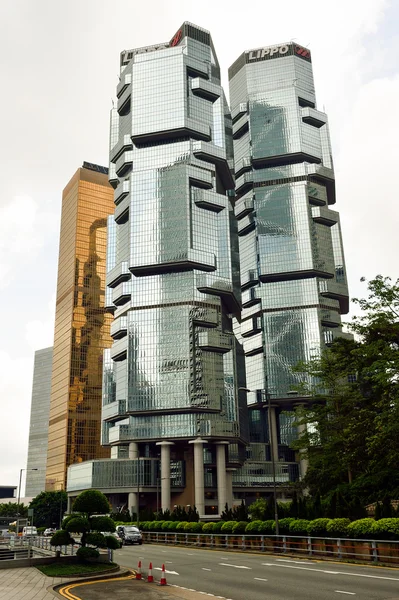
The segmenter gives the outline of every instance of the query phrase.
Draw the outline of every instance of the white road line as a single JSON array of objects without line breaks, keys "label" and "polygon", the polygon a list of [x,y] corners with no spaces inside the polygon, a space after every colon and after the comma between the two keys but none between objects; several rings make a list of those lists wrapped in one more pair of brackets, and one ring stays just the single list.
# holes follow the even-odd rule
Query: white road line
[{"label": "white road line", "polygon": [[397,581],[399,581],[399,578],[390,577],[373,575],[345,572],[335,572],[319,569],[307,567],[302,567],[283,564],[273,563],[275,564],[269,563],[260,563],[264,566],[286,568],[302,570],[315,571],[315,572],[331,574],[336,574],[348,576],[368,578],[375,579]]},{"label": "white road line", "polygon": [[202,568],[202,570],[209,571],[211,571],[211,569],[207,568]]},{"label": "white road line", "polygon": [[338,593],[350,595],[356,595],[355,593],[346,591],[339,590],[335,590],[336,593]]},{"label": "white road line", "polygon": [[314,561],[309,561],[301,560],[303,561],[298,561],[287,559],[276,559],[276,561],[281,562],[291,563],[300,564],[314,564]]},{"label": "white road line", "polygon": [[247,569],[252,570],[252,568],[245,566],[237,565],[226,563],[219,563],[219,565],[224,566],[232,567],[240,569]]},{"label": "white road line", "polygon": [[266,582],[268,581],[267,579],[255,577],[254,580],[262,581]]},{"label": "white road line", "polygon": [[[165,569],[165,573],[168,574],[178,575],[180,574],[175,571],[170,571]],[[162,570],[162,568],[158,567],[154,567],[153,570],[163,571]]]}]

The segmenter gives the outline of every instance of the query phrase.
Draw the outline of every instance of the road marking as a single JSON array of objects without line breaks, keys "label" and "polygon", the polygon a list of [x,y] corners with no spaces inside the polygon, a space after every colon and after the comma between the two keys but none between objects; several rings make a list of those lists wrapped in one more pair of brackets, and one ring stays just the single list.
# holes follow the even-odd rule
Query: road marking
[{"label": "road marking", "polygon": [[262,581],[266,582],[268,581],[267,579],[255,577],[254,580]]},{"label": "road marking", "polygon": [[334,591],[337,593],[338,593],[350,595],[356,595],[355,593],[346,591],[336,590]]},{"label": "road marking", "polygon": [[165,564],[172,564],[172,561],[165,561]]},{"label": "road marking", "polygon": [[[169,574],[178,575],[180,574],[175,571],[170,571],[165,569],[165,573]],[[162,570],[162,568],[158,567],[154,567],[153,570],[163,571]]]},{"label": "road marking", "polygon": [[211,571],[211,569],[207,568],[202,568],[202,570],[209,571]]},{"label": "road marking", "polygon": [[[65,598],[69,600],[80,600],[80,598],[74,595],[70,590],[75,589],[73,588],[89,585],[93,585],[99,583],[105,582],[109,582],[111,579],[101,579],[93,581],[78,583],[74,583],[65,585],[58,590],[59,594]],[[130,570],[131,575],[127,576],[117,577],[119,578],[113,578],[112,581],[118,581],[134,579],[136,575],[134,571]]]},{"label": "road marking", "polygon": [[338,574],[348,576],[368,578],[384,580],[399,581],[399,578],[388,577],[382,576],[362,574],[358,573],[342,572],[336,572],[314,568],[306,567],[302,567],[282,564],[274,563],[275,564],[269,563],[260,563],[264,566],[273,566],[275,567],[286,568],[304,570],[313,571],[321,573],[334,574]]},{"label": "road marking", "polygon": [[252,568],[246,566],[230,564],[228,563],[219,563],[219,565],[224,566],[232,567],[240,569],[247,569],[252,570]]},{"label": "road marking", "polygon": [[287,559],[276,559],[276,561],[281,562],[291,563],[300,564],[305,564],[303,563],[310,564],[314,564],[314,562],[312,561],[303,561],[305,560],[298,561]]}]

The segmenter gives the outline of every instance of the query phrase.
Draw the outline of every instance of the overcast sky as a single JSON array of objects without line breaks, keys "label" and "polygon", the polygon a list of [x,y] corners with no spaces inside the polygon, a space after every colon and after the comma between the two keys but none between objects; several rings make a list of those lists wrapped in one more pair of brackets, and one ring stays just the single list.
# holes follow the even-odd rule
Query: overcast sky
[{"label": "overcast sky", "polygon": [[318,106],[329,115],[337,184],[337,209],[341,215],[351,296],[364,296],[366,290],[359,277],[372,278],[378,273],[398,278],[398,186],[397,182],[399,139],[399,0],[283,0],[279,2],[230,0],[64,0],[2,0],[0,7],[1,144],[0,149],[0,287],[1,309],[0,378],[0,485],[18,485],[19,470],[26,467],[34,351],[52,345],[61,200],[62,189],[84,160],[107,166],[109,114],[118,78],[120,50],[168,41],[185,19],[210,30],[227,86],[227,67],[246,49],[294,40],[311,48]]}]

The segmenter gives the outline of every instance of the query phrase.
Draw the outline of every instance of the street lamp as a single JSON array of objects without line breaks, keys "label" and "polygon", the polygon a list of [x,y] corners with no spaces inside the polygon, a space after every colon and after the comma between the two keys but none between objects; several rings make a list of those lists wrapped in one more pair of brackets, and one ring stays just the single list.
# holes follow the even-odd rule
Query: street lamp
[{"label": "street lamp", "polygon": [[19,515],[20,517],[19,510],[21,492],[21,488],[22,472],[25,471],[37,471],[40,469],[36,468],[32,468],[30,469],[20,469],[19,484],[18,489],[17,508],[18,511],[17,516],[16,532],[18,537],[19,531]]},{"label": "street lamp", "polygon": [[[266,395],[267,400],[268,418],[269,439],[272,468],[273,495],[275,529],[277,537],[279,534],[278,506],[277,500],[276,479],[275,457],[274,452],[274,444],[273,431],[271,417],[271,395],[264,390],[260,390]],[[256,391],[246,388],[239,388],[239,391],[251,392]]]}]

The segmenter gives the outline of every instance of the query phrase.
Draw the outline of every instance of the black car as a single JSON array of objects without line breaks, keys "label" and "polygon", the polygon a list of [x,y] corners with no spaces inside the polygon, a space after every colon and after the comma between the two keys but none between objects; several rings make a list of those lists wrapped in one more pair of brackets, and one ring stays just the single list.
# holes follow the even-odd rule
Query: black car
[{"label": "black car", "polygon": [[137,527],[128,525],[126,526],[117,526],[117,532],[122,541],[123,544],[137,544],[141,545],[143,541],[141,532]]}]

